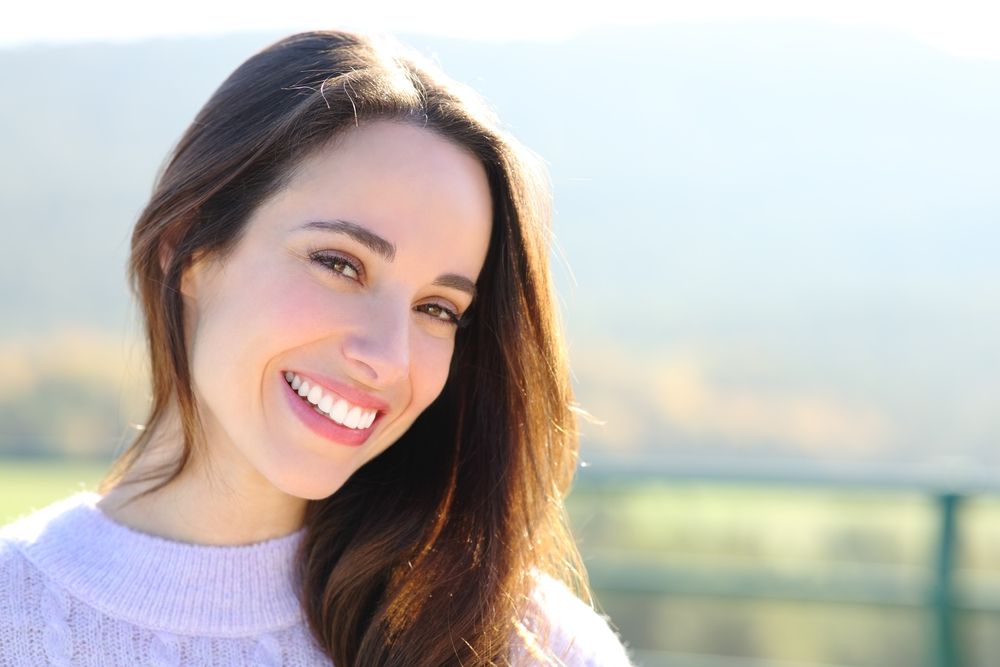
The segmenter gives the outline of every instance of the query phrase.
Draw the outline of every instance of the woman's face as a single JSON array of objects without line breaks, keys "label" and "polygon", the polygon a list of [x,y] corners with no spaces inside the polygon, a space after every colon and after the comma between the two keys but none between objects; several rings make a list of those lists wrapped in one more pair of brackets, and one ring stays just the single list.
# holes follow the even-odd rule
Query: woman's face
[{"label": "woman's face", "polygon": [[429,130],[391,121],[377,121],[345,132],[335,144],[299,165],[287,186],[253,213],[236,248],[227,257],[196,262],[183,278],[194,392],[202,415],[210,457],[234,482],[271,485],[292,496],[314,499],[330,496],[360,467],[395,442],[444,388],[457,330],[454,321],[471,305],[475,283],[486,258],[493,210],[485,170],[475,157]]}]

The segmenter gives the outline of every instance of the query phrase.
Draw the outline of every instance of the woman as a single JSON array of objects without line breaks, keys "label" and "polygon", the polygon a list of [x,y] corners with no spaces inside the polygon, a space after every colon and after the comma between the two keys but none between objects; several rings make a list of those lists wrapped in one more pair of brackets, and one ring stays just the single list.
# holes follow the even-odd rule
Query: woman
[{"label": "woman", "polygon": [[563,501],[576,463],[577,443],[566,362],[547,269],[548,211],[539,169],[475,96],[399,48],[340,31],[290,36],[249,59],[222,84],[180,140],[133,232],[130,278],[145,319],[151,361],[152,403],[146,426],[94,494],[78,494],[7,527],[0,543],[0,662],[19,664],[479,665],[512,664],[627,665],[626,653],[606,623],[567,589],[586,590],[579,558],[566,528]]}]

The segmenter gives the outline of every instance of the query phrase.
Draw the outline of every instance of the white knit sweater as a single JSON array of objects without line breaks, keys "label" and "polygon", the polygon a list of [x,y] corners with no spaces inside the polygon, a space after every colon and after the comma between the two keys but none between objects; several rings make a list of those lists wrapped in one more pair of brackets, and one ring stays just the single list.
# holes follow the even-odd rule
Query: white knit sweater
[{"label": "white knit sweater", "polygon": [[[299,667],[330,664],[309,633],[293,586],[294,554],[304,531],[248,546],[209,546],[180,543],[138,532],[112,521],[96,505],[100,495],[82,492],[39,511],[0,530],[0,667],[45,665],[102,667],[238,665]],[[534,597],[553,627],[549,647],[571,667],[628,667],[625,650],[604,619],[553,580],[544,579]],[[521,664],[540,664],[522,657],[513,660]]]}]

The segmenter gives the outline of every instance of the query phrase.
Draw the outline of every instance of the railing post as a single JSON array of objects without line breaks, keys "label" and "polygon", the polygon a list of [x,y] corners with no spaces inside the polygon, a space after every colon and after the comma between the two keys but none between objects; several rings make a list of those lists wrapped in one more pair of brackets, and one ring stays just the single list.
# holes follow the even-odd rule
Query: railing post
[{"label": "railing post", "polygon": [[943,493],[936,498],[939,509],[939,530],[934,564],[935,568],[932,595],[932,609],[934,621],[935,667],[962,667],[956,629],[954,579],[957,551],[958,511],[962,498],[958,493]]}]

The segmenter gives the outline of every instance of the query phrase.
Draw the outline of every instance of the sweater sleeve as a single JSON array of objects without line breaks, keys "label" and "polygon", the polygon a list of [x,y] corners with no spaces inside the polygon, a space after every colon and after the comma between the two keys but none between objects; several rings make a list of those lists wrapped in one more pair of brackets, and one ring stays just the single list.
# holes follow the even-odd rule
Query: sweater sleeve
[{"label": "sweater sleeve", "polygon": [[577,597],[562,583],[546,575],[542,575],[532,597],[533,607],[525,624],[535,636],[532,641],[538,642],[533,651],[530,647],[514,664],[534,667],[540,665],[562,667],[631,667],[631,662],[626,649],[621,640],[609,624],[609,620]]}]

